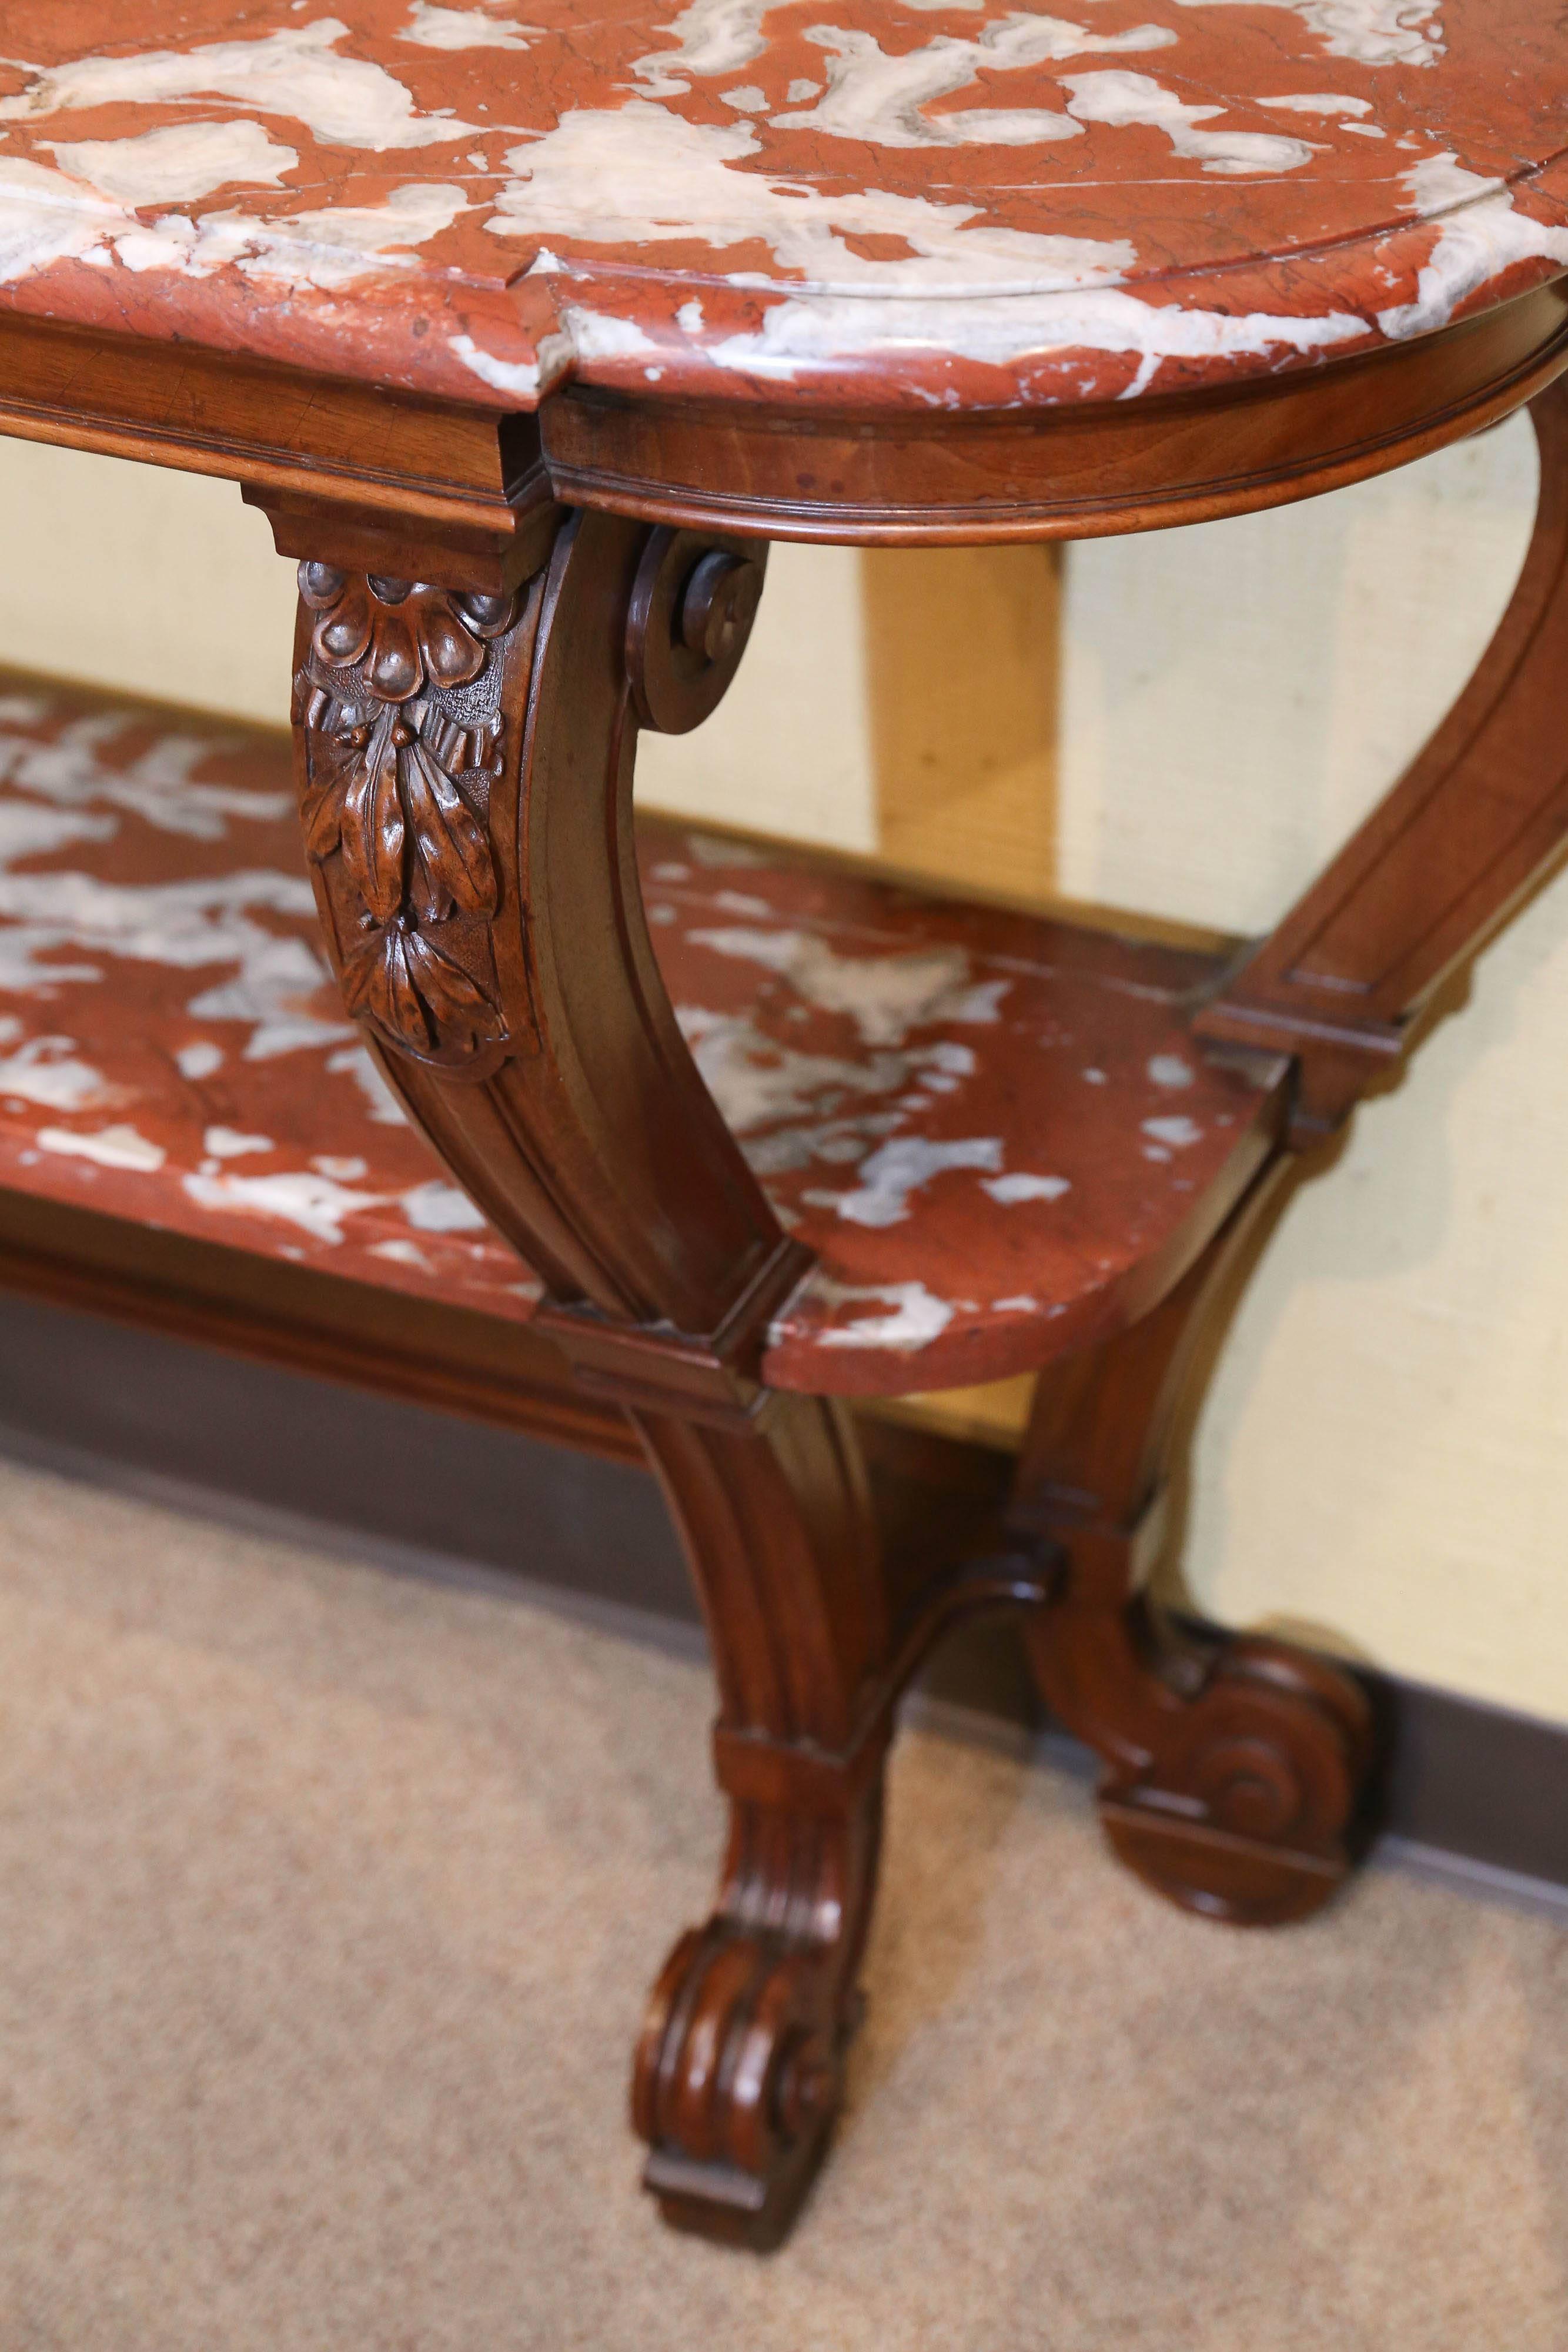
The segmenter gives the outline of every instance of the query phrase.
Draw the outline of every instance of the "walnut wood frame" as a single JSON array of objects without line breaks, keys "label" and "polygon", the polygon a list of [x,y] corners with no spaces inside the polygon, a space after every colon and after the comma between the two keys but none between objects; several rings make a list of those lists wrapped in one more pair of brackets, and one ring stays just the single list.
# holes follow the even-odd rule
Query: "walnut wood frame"
[{"label": "walnut wood frame", "polygon": [[[1294,1148],[1322,1136],[1399,1056],[1423,997],[1552,863],[1568,829],[1568,754],[1559,750],[1568,599],[1568,293],[1551,286],[1438,337],[1227,394],[977,420],[797,419],[782,409],[667,410],[566,392],[531,423],[289,377],[287,371],[10,320],[0,324],[0,427],[232,476],[269,515],[280,550],[303,558],[294,712],[301,813],[326,937],[350,1006],[392,1086],[455,1175],[547,1283],[538,1332],[566,1353],[594,1412],[630,1413],[683,1533],[711,1634],[721,1696],[714,1757],[732,1829],[714,1914],[677,1943],[656,1985],[637,2053],[633,2105],[651,2189],[676,2224],[761,2247],[787,2231],[831,2133],[875,1881],[883,1766],[897,1697],[929,1643],[966,1611],[1019,1608],[1048,1701],[1105,1757],[1103,1817],[1121,1857],[1172,1900],[1243,1924],[1301,1918],[1328,1896],[1354,1853],[1373,1750],[1364,1705],[1348,1679],[1280,1645],[1242,1640],[1202,1653],[1170,1643],[1139,1594],[1162,1538],[1162,1496],[1182,1399],[1230,1268]],[[827,1399],[766,1391],[758,1369],[768,1318],[805,1269],[696,1075],[658,978],[631,854],[631,781],[638,730],[684,730],[713,709],[741,657],[772,534],[866,541],[1071,536],[1147,527],[1300,498],[1437,448],[1533,397],[1542,459],[1542,511],[1515,601],[1451,718],[1321,882],[1194,1018],[1199,1047],[1283,1055],[1279,1133],[1200,1259],[1118,1338],[1044,1370],[1005,1534],[983,1509],[965,1532],[890,1529],[873,1509],[853,1426]]]}]

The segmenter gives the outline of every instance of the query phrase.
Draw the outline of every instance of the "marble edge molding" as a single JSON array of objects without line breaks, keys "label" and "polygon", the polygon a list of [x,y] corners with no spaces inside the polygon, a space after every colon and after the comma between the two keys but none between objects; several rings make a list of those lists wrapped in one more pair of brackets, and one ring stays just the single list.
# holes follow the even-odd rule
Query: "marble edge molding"
[{"label": "marble edge molding", "polygon": [[[0,283],[0,310],[115,336],[191,344],[482,410],[530,413],[568,385],[602,388],[654,406],[671,402],[843,412],[993,414],[1207,389],[1301,371],[1430,336],[1568,273],[1568,150],[1503,182],[1453,169],[1450,204],[1363,233],[1218,266],[1196,265],[1074,285],[848,286],[541,248],[514,278],[482,279],[417,256],[393,257],[334,289],[242,273],[233,259],[204,272],[125,267],[107,247],[43,258]],[[26,242],[31,201],[0,188],[0,243],[16,254]]]}]

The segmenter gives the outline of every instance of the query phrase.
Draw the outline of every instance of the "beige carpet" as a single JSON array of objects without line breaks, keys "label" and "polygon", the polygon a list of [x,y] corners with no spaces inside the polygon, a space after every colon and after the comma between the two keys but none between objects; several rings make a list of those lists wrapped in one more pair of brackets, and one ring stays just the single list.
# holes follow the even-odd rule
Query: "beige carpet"
[{"label": "beige carpet", "polygon": [[1079,1786],[928,1735],[902,1743],[883,1906],[867,1972],[872,2008],[835,2163],[792,2246],[767,2264],[665,2236],[642,2201],[623,2116],[625,2057],[647,1979],[674,1931],[705,1906],[718,1825],[705,1771],[706,1685],[696,1669],[519,1606],[295,1551],[10,1467],[0,1467],[0,2346],[4,2352],[942,2352],[1563,2351],[1568,2345],[1568,1933],[1387,1872],[1368,1877],[1328,1919],[1273,1938],[1228,1935],[1170,1913],[1110,1864]]}]

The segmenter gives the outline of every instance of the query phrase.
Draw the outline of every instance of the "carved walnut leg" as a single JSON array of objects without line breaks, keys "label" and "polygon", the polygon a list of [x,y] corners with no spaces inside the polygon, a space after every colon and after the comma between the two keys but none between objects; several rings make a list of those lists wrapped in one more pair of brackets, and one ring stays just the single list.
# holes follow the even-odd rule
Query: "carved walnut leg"
[{"label": "carved walnut leg", "polygon": [[855,1974],[869,1923],[880,1841],[889,1633],[875,1533],[853,1433],[840,1409],[814,1399],[775,1398],[765,1430],[740,1433],[645,1413],[638,1421],[685,1539],[713,1642],[721,1702],[714,1759],[731,1811],[727,1852],[714,1916],[678,1940],[653,1994],[634,2069],[633,2121],[651,2148],[644,2179],[670,2221],[765,2249],[788,2230],[823,2152],[840,2096],[843,2054],[858,2015]]},{"label": "carved walnut leg", "polygon": [[1042,1375],[1014,1502],[1019,1526],[1062,1545],[1068,1570],[1056,1606],[1025,1621],[1039,1683],[1051,1710],[1105,1759],[1099,1801],[1103,1822],[1118,1856],[1155,1889],[1186,1907],[1238,1924],[1271,1925],[1306,1917],[1328,1898],[1347,1871],[1357,1811],[1372,1756],[1365,1696],[1348,1676],[1283,1644],[1247,1638],[1206,1647],[1175,1638],[1140,1596],[1164,1536],[1166,1469],[1186,1377],[1224,1294],[1224,1275],[1279,1177],[1268,1174],[1186,1277],[1153,1314],[1100,1349],[1066,1360]]},{"label": "carved walnut leg", "polygon": [[850,1418],[835,1402],[779,1393],[754,1429],[741,1433],[645,1412],[636,1417],[685,1538],[710,1631],[721,1694],[715,1765],[731,1810],[728,1848],[713,1916],[678,1941],[653,1995],[634,2074],[633,2120],[652,2148],[645,2177],[671,2222],[763,2250],[787,2231],[824,2152],[841,2095],[844,2053],[862,2009],[855,1979],[870,1921],[880,1841],[883,1769],[896,1700],[933,1642],[958,1617],[976,1611],[1042,1608],[1054,1586],[1054,1562],[1028,1542],[1010,1551],[955,1558],[960,1544],[877,1528]]},{"label": "carved walnut leg", "polygon": [[850,1423],[825,1403],[764,1395],[755,1375],[767,1318],[803,1270],[695,1070],[666,1000],[645,931],[632,853],[631,780],[638,726],[680,731],[707,715],[739,662],[767,551],[591,513],[561,519],[545,565],[513,593],[473,593],[304,565],[296,700],[302,812],[324,922],[348,1003],[393,1087],[454,1173],[547,1284],[542,1317],[585,1380],[632,1408],[685,1537],[714,1641],[722,1696],[715,1759],[733,1815],[729,1853],[715,1916],[676,1948],[658,1984],[636,2063],[635,2116],[651,2147],[648,2182],[674,2221],[758,2244],[778,2241],[807,2189],[834,2113],[874,1879],[883,1759],[890,1720],[889,1630],[874,1528]]}]

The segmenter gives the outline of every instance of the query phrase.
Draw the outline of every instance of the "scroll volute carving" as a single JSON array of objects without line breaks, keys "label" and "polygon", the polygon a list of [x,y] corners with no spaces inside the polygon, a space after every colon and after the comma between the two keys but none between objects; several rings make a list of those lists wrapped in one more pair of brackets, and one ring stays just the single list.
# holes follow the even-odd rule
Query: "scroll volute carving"
[{"label": "scroll volute carving", "polygon": [[308,854],[318,873],[340,952],[344,1003],[387,1045],[418,1060],[446,1067],[490,1066],[513,1036],[517,1014],[501,1004],[489,929],[500,905],[501,883],[489,836],[489,799],[502,774],[506,727],[494,647],[518,625],[522,596],[470,594],[307,562],[300,567],[302,658],[296,681],[296,722],[304,730],[305,772],[301,812]]},{"label": "scroll volute carving", "polygon": [[654,731],[675,734],[690,731],[715,710],[733,678],[758,609],[768,554],[766,545],[715,544],[711,536],[661,526],[650,533],[629,602],[626,644],[627,668],[639,721]]}]

